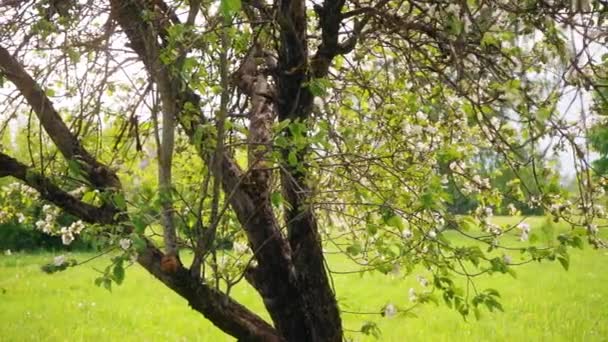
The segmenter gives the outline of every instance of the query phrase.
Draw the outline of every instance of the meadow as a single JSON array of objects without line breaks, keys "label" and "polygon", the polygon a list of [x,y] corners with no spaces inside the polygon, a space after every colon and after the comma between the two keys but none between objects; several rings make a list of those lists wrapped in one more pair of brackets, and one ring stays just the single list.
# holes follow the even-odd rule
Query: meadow
[{"label": "meadow", "polygon": [[[186,302],[166,288],[138,266],[129,267],[123,286],[113,287],[111,292],[92,284],[100,269],[107,265],[109,256],[101,257],[76,268],[50,275],[40,272],[40,266],[50,261],[55,254],[46,252],[25,254],[0,255],[0,341],[228,341],[232,340],[187,306]],[[415,307],[412,315],[388,318],[375,314],[342,314],[347,336],[356,341],[372,341],[377,340],[358,332],[365,321],[376,322],[381,331],[380,341],[608,341],[608,251],[594,250],[587,246],[582,250],[571,250],[570,270],[566,271],[556,262],[531,263],[517,268],[517,278],[502,274],[479,278],[476,285],[481,289],[490,287],[500,291],[505,312],[483,312],[479,321],[470,316],[466,321],[455,311],[443,305],[427,304]],[[376,312],[384,305],[390,302],[404,307],[409,305],[408,292],[410,287],[420,288],[414,274],[406,277],[374,274],[335,274],[333,278],[342,309],[348,311]],[[244,284],[233,289],[234,295],[246,305],[266,316],[262,304],[252,289]],[[338,269],[346,261],[337,256],[329,256],[330,267]],[[70,256],[82,261],[95,255],[90,253],[74,253]],[[538,225],[542,219],[532,219],[531,225]]]}]

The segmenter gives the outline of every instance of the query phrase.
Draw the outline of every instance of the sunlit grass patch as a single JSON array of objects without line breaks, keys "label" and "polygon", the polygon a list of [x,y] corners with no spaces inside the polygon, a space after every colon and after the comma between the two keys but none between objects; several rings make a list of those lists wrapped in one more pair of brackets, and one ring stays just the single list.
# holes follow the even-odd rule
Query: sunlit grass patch
[{"label": "sunlit grass patch", "polygon": [[[517,268],[517,280],[506,274],[479,277],[475,285],[478,289],[493,288],[500,291],[504,313],[483,311],[479,322],[471,315],[466,322],[456,311],[447,308],[444,303],[419,305],[408,316],[382,317],[379,313],[388,302],[401,307],[410,307],[408,289],[422,290],[416,275],[430,276],[423,271],[416,271],[409,276],[374,273],[358,274],[336,274],[332,276],[341,305],[347,335],[355,340],[374,340],[358,332],[366,321],[377,324],[381,332],[379,341],[605,341],[608,336],[608,267],[608,252],[587,247],[582,250],[571,249],[570,270],[566,272],[558,262],[531,263]],[[110,292],[93,284],[94,279],[100,275],[94,269],[103,269],[109,262],[108,257],[103,257],[81,266],[51,275],[40,272],[40,266],[51,261],[54,253],[28,254],[0,255],[0,340],[5,341],[215,341],[232,341],[197,313],[190,309],[185,301],[173,293],[138,266],[128,267],[125,282]],[[243,284],[233,289],[233,294],[247,306],[267,317],[260,300],[252,288]],[[350,268],[348,260],[340,256],[328,255],[329,267],[335,270]],[[538,230],[545,218],[530,218],[529,225]],[[82,261],[92,256],[88,253],[74,253],[70,256]],[[466,243],[466,240],[451,232],[449,237],[456,243]],[[495,222],[508,224],[513,218],[496,217]],[[566,228],[558,224],[556,232]],[[356,315],[345,311],[366,313]]]}]

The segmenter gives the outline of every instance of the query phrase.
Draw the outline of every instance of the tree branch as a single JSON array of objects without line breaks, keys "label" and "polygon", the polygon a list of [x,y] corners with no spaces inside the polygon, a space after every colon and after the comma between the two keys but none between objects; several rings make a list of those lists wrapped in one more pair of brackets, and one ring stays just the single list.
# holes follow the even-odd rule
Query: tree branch
[{"label": "tree branch", "polygon": [[106,166],[98,161],[90,154],[84,148],[79,141],[70,131],[54,107],[53,104],[38,84],[21,65],[4,47],[0,46],[0,70],[18,89],[33,109],[45,130],[64,157],[69,160],[77,160],[82,168],[87,174],[89,179],[93,185],[100,189],[107,188],[121,189],[121,185],[115,173]]},{"label": "tree branch", "polygon": [[72,196],[57,186],[47,178],[11,157],[0,152],[0,178],[10,176],[17,178],[38,191],[42,197],[67,211],[67,212],[80,218],[85,221],[90,223],[111,224],[116,222],[116,216],[117,212],[114,207],[106,206],[96,207],[83,202]]}]

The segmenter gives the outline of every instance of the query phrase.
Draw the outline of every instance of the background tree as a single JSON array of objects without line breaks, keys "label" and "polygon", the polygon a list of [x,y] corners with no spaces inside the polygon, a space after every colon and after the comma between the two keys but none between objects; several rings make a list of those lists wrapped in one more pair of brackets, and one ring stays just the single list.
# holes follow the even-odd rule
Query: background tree
[{"label": "background tree", "polygon": [[[595,62],[586,58],[591,43],[604,35],[603,2],[576,2],[498,1],[326,1],[282,0],[273,2],[236,0],[175,2],[129,0],[92,3],[65,1],[4,1],[0,36],[0,70],[4,84],[4,136],[14,134],[8,122],[27,123],[29,156],[11,157],[9,143],[0,154],[0,177],[12,176],[40,193],[40,197],[89,224],[86,232],[102,245],[122,251],[96,282],[107,287],[124,279],[124,265],[134,260],[188,301],[189,305],[227,333],[241,340],[338,341],[344,337],[339,308],[321,246],[343,253],[353,262],[354,272],[389,272],[424,267],[446,302],[465,316],[483,306],[500,309],[495,290],[463,291],[451,278],[463,275],[469,284],[480,274],[511,271],[510,251],[522,252],[525,260],[557,259],[568,268],[567,246],[579,246],[585,235],[594,246],[603,246],[593,219],[602,214],[594,205],[598,196],[585,155],[568,134],[569,126],[556,109],[563,92],[585,85],[573,81]],[[489,150],[520,179],[522,169],[529,170],[536,186],[533,193],[524,181],[511,183],[508,195],[531,206],[547,208],[555,218],[567,220],[574,229],[547,245],[515,243],[508,236],[529,237],[527,227],[498,226],[490,221],[494,209],[502,205],[505,194],[480,175],[479,150]],[[554,174],[536,150],[544,137],[554,137],[556,148],[574,148],[580,192],[574,203],[540,180]],[[229,290],[244,278],[262,297],[272,325],[231,298]],[[447,182],[473,196],[478,205],[471,216],[456,216],[447,209],[453,198],[446,189]],[[457,245],[443,235],[448,228],[471,239],[473,245]],[[145,168],[150,159],[156,161],[157,179],[143,179],[136,166]],[[564,32],[574,32],[585,44],[570,48]],[[433,299],[433,293],[411,293],[412,300],[420,303]],[[393,305],[377,312],[391,314],[408,309]],[[75,233],[69,227],[56,233],[68,238]],[[83,195],[68,192],[82,185],[87,189]],[[488,244],[486,253],[476,243]]]}]

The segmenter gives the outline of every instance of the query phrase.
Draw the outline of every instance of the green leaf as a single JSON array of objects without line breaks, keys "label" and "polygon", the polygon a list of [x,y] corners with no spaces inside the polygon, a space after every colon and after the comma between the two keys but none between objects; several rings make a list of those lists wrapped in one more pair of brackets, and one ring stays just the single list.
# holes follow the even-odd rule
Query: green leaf
[{"label": "green leaf", "polygon": [[404,226],[403,221],[401,217],[397,215],[392,215],[385,220],[385,223],[389,226],[403,230],[404,228]]},{"label": "green leaf", "polygon": [[273,192],[271,195],[271,202],[273,206],[277,208],[280,207],[283,202],[283,197],[281,193],[282,192]]},{"label": "green leaf", "polygon": [[115,282],[119,285],[122,283],[125,277],[125,271],[122,265],[122,262],[119,262],[114,266],[113,271],[113,278]]},{"label": "green leaf", "polygon": [[228,17],[240,11],[241,7],[241,0],[220,0],[220,10],[221,12],[224,17]]},{"label": "green leaf", "polygon": [[145,240],[138,235],[136,234],[132,234],[131,237],[132,243],[135,250],[139,252],[143,251],[147,246],[147,244]]},{"label": "green leaf", "polygon": [[115,205],[120,209],[125,209],[126,207],[126,201],[123,193],[115,193],[113,196],[113,200]]},{"label": "green leaf", "polygon": [[475,320],[480,320],[481,318],[481,313],[478,307],[475,306],[473,310],[475,318],[477,319]]},{"label": "green leaf", "polygon": [[368,321],[364,323],[363,324],[361,328],[361,332],[366,335],[370,335],[376,337],[374,338],[379,338],[381,334],[381,332],[376,323],[369,321]]},{"label": "green leaf", "polygon": [[293,167],[297,166],[298,162],[298,159],[295,151],[293,150],[291,150],[288,155],[288,156],[287,160],[289,165]]},{"label": "green leaf", "polygon": [[346,248],[346,252],[352,256],[356,256],[361,253],[361,245],[358,243],[354,243],[354,244]]},{"label": "green leaf", "polygon": [[322,97],[326,95],[329,88],[331,88],[331,83],[328,79],[324,78],[314,78],[305,84],[306,85],[313,96],[317,96]]},{"label": "green leaf", "polygon": [[569,260],[567,258],[561,257],[559,257],[557,258],[560,263],[565,270],[568,271],[569,267]]}]

